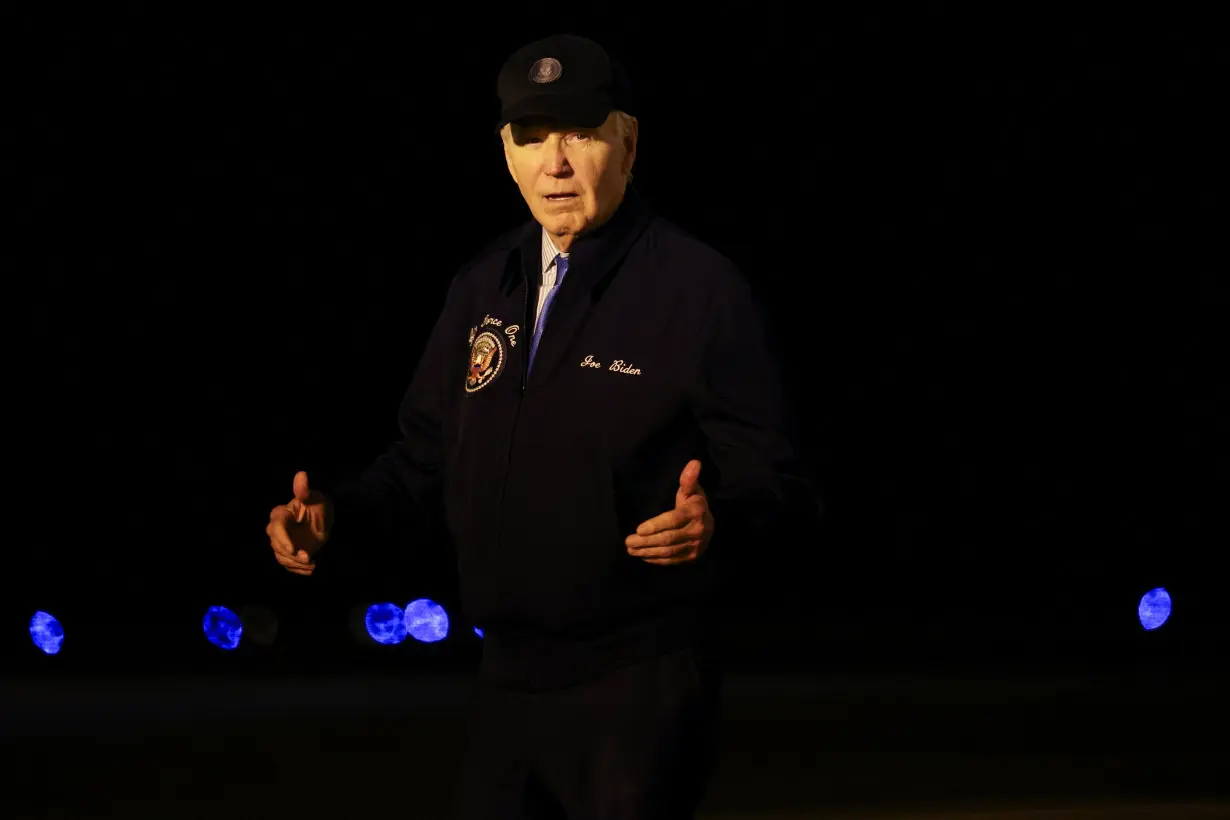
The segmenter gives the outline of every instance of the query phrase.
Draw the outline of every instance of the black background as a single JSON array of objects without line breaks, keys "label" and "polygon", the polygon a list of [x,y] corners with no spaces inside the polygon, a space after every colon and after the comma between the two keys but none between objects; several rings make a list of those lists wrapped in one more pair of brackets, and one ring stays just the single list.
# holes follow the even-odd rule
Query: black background
[{"label": "black background", "polygon": [[[467,9],[251,16],[125,8],[92,17],[6,21],[15,54],[3,165],[19,207],[3,252],[10,349],[8,483],[0,642],[9,673],[66,675],[434,669],[473,664],[479,645],[458,611],[450,546],[423,543],[400,563],[302,580],[274,563],[263,531],[270,508],[289,499],[295,470],[330,481],[356,473],[397,436],[396,412],[453,271],[493,236],[528,217],[494,136],[496,72],[520,43],[561,30],[595,37],[628,63],[643,100],[635,185],[664,214],[737,261],[769,301],[829,510],[820,528],[777,543],[747,544],[745,585],[728,593],[741,663],[839,668],[865,664],[1217,661],[1224,648],[1225,349],[1226,285],[1215,253],[1225,234],[1224,43],[1199,16],[967,10],[940,4],[796,12],[760,3],[707,6],[691,15],[595,6],[585,16],[534,3],[498,14]],[[425,596],[446,604],[456,621],[449,641],[377,652],[361,646],[349,621],[356,606]],[[270,605],[282,626],[271,650],[215,651],[200,635],[205,606]],[[43,657],[25,632],[35,608],[55,612],[68,632],[61,655]],[[1140,595],[1162,585],[1174,595],[1175,614],[1162,630],[1147,634],[1135,618]]]}]

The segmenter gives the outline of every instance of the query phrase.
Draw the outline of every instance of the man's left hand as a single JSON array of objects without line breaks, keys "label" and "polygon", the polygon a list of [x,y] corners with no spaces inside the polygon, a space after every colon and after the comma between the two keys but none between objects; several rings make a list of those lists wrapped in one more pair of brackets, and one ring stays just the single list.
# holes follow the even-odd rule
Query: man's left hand
[{"label": "man's left hand", "polygon": [[681,475],[674,509],[641,523],[634,534],[627,537],[625,541],[629,554],[653,564],[662,565],[678,564],[695,560],[706,551],[714,530],[714,523],[705,493],[698,481],[702,462],[694,459],[686,465]]}]

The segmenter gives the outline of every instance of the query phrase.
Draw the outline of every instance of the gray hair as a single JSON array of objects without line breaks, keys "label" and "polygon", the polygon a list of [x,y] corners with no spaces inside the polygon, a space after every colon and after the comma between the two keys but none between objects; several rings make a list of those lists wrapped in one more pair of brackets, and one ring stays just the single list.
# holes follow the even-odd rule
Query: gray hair
[{"label": "gray hair", "polygon": [[[633,117],[622,110],[614,110],[617,137],[622,142],[626,139],[631,136],[633,129]],[[633,176],[631,168],[626,175],[626,182],[631,183]]]}]

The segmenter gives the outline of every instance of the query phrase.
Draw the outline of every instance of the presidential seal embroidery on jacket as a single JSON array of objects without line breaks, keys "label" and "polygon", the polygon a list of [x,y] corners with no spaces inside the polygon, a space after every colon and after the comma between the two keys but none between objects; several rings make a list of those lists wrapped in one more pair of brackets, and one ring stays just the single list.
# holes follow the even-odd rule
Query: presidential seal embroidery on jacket
[{"label": "presidential seal embroidery on jacket", "polygon": [[[482,389],[492,382],[503,370],[507,354],[504,338],[491,330],[479,331],[478,326],[470,330],[470,350],[465,391],[472,393]],[[483,319],[482,327],[493,325],[498,328],[502,325],[501,321],[488,316]],[[511,342],[515,344],[516,326],[511,326],[508,330]]]}]

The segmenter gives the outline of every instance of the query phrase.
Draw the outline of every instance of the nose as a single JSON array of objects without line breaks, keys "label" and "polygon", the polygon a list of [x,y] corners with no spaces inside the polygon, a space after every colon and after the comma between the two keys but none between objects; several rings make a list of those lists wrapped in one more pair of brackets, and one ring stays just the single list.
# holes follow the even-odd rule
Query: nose
[{"label": "nose", "polygon": [[544,147],[545,153],[543,158],[544,166],[544,173],[550,176],[563,176],[571,170],[560,140],[549,140]]}]

